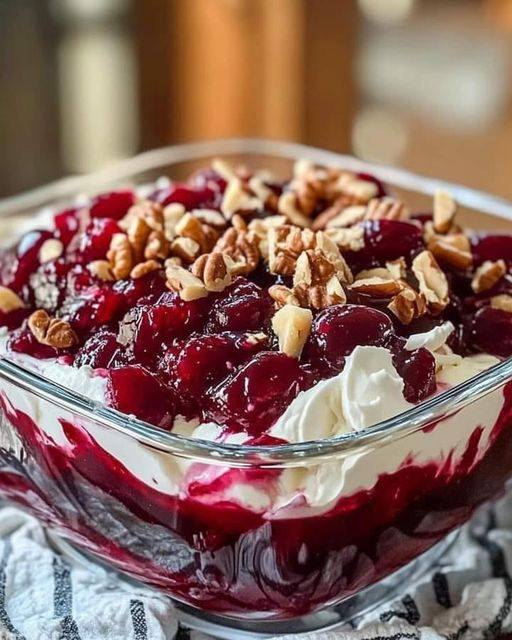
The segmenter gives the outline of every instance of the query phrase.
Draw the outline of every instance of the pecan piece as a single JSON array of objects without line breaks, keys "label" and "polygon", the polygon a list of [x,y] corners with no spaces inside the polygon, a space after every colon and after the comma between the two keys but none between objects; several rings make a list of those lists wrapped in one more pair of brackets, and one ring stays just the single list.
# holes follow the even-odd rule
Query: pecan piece
[{"label": "pecan piece", "polygon": [[390,310],[403,324],[408,325],[416,318],[420,317],[425,314],[427,307],[423,294],[417,292],[411,287],[407,286],[402,289],[392,300],[387,306]]},{"label": "pecan piece", "polygon": [[159,269],[160,269],[161,264],[155,260],[151,259],[144,262],[138,264],[131,270],[130,275],[131,278],[136,279],[140,278],[148,274]]},{"label": "pecan piece", "polygon": [[41,264],[54,260],[58,258],[62,255],[64,248],[63,243],[57,239],[51,238],[44,241],[39,250],[39,260]]},{"label": "pecan piece", "polygon": [[321,230],[327,228],[338,228],[349,227],[363,220],[366,212],[366,207],[361,205],[354,205],[352,200],[345,195],[340,195],[333,203],[333,204],[319,214],[314,220],[312,226],[313,230]]},{"label": "pecan piece", "polygon": [[279,350],[289,356],[295,358],[300,358],[303,348],[311,330],[312,320],[312,312],[308,309],[304,309],[290,304],[286,304],[273,315],[272,322],[272,327],[279,341]]},{"label": "pecan piece", "polygon": [[166,261],[166,284],[168,288],[179,293],[180,297],[185,301],[190,301],[208,296],[208,292],[202,280],[186,269],[174,263],[172,259]]},{"label": "pecan piece", "polygon": [[232,260],[231,269],[232,275],[247,275],[256,269],[259,263],[260,258],[259,241],[256,235],[252,233],[244,231],[234,215],[233,221],[237,222],[239,228],[233,227],[229,228],[217,242],[212,250],[215,252],[220,252],[228,256]]},{"label": "pecan piece", "polygon": [[412,270],[418,281],[419,285],[419,290],[425,297],[429,311],[434,314],[439,314],[447,305],[449,301],[449,288],[445,273],[440,268],[434,257],[430,251],[426,250],[416,256],[412,263]]},{"label": "pecan piece", "polygon": [[290,223],[299,227],[306,228],[312,225],[308,216],[303,214],[298,207],[297,202],[297,197],[295,193],[291,191],[285,191],[280,195],[278,202],[278,211],[287,218]]},{"label": "pecan piece", "polygon": [[471,246],[468,237],[463,234],[455,234],[451,235],[441,236],[437,235],[428,242],[427,247],[428,249],[440,263],[459,270],[465,270],[471,266],[473,259],[471,251]]},{"label": "pecan piece", "polygon": [[125,216],[119,221],[119,226],[127,232],[135,220],[139,219],[146,223],[149,228],[155,230],[163,230],[164,224],[164,218],[163,207],[159,203],[149,200],[142,200],[129,208]]},{"label": "pecan piece", "polygon": [[175,229],[176,235],[194,240],[199,245],[201,253],[207,253],[212,249],[217,237],[217,233],[207,225],[202,224],[201,222],[190,213],[186,213],[177,223]]},{"label": "pecan piece", "polygon": [[491,297],[490,304],[492,308],[501,310],[512,314],[512,296],[505,294],[501,294]]},{"label": "pecan piece", "polygon": [[506,273],[506,265],[504,260],[501,259],[496,261],[486,261],[476,269],[471,285],[474,292],[479,293],[490,289],[495,286],[498,282]]},{"label": "pecan piece", "polygon": [[91,274],[100,279],[104,281],[111,281],[115,279],[111,271],[111,266],[108,260],[96,260],[89,263],[87,267]]},{"label": "pecan piece", "polygon": [[229,180],[224,193],[221,205],[221,211],[228,220],[237,212],[244,212],[257,210],[261,210],[263,206],[259,199],[249,194],[246,190],[241,180],[237,176]]},{"label": "pecan piece", "polygon": [[170,253],[175,257],[188,264],[193,263],[200,253],[200,246],[194,239],[183,237],[178,237],[170,244]]},{"label": "pecan piece", "polygon": [[286,305],[293,305],[300,306],[300,302],[298,298],[294,294],[293,290],[283,285],[274,285],[269,288],[269,294],[279,307]]},{"label": "pecan piece", "polygon": [[110,264],[110,269],[115,279],[122,279],[128,277],[134,265],[134,262],[131,245],[127,235],[123,233],[117,233],[112,236],[109,250],[107,254],[107,258]]},{"label": "pecan piece", "polygon": [[204,281],[204,285],[207,291],[217,292],[222,291],[232,282],[232,269],[233,263],[230,257],[222,252],[215,251],[211,253],[201,255],[194,263],[192,267],[192,273],[196,276]]},{"label": "pecan piece", "polygon": [[342,251],[358,251],[364,248],[364,230],[362,226],[354,226],[347,228],[326,228],[324,232],[339,248]]},{"label": "pecan piece", "polygon": [[15,292],[8,288],[0,285],[0,311],[4,313],[8,313],[15,310],[22,308],[25,306],[23,302]]},{"label": "pecan piece", "polygon": [[394,220],[403,220],[409,218],[409,212],[403,202],[394,199],[386,196],[382,198],[373,198],[368,204],[365,213],[364,218],[370,220],[379,220],[383,219]]},{"label": "pecan piece", "polygon": [[434,194],[433,205],[433,225],[434,229],[437,233],[444,234],[448,232],[452,227],[457,209],[457,204],[452,196],[449,192],[442,189],[437,189]]},{"label": "pecan piece", "polygon": [[58,318],[51,318],[45,310],[40,309],[32,313],[28,320],[28,327],[38,342],[41,344],[47,345],[57,349],[69,348],[78,343],[78,338],[68,322]]},{"label": "pecan piece", "polygon": [[154,230],[149,234],[144,251],[144,257],[147,260],[153,260],[157,259],[164,260],[169,256],[171,243],[167,239],[163,230]]},{"label": "pecan piece", "polygon": [[290,276],[294,273],[298,256],[305,250],[314,248],[316,242],[315,235],[310,229],[301,229],[295,226],[287,225],[282,225],[269,230],[267,236],[269,269],[272,274]]}]

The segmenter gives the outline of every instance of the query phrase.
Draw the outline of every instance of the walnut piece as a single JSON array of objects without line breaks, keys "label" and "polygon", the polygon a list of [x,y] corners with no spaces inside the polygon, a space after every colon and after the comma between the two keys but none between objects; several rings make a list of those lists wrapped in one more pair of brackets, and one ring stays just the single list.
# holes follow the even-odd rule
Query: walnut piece
[{"label": "walnut piece", "polygon": [[278,212],[285,216],[290,223],[299,227],[304,228],[311,226],[311,222],[310,218],[302,213],[298,207],[297,198],[296,194],[292,191],[285,191],[280,195],[278,202]]},{"label": "walnut piece", "polygon": [[308,229],[301,229],[295,226],[287,225],[282,225],[271,229],[267,233],[268,259],[269,269],[272,274],[289,276],[293,275],[298,256],[304,251],[315,247],[316,241],[314,232]]},{"label": "walnut piece", "polygon": [[279,341],[279,350],[289,356],[295,358],[300,358],[303,348],[311,330],[312,320],[313,316],[311,310],[302,308],[290,304],[286,304],[275,313],[272,319],[272,327]]},{"label": "walnut piece", "polygon": [[394,220],[403,220],[409,218],[409,212],[403,202],[394,199],[386,196],[382,198],[373,198],[368,204],[364,215],[364,219],[371,220],[379,220],[383,219]]},{"label": "walnut piece", "polygon": [[402,289],[392,300],[388,305],[388,308],[403,324],[408,325],[416,318],[420,317],[425,314],[427,307],[423,294],[419,293],[412,288],[407,286]]},{"label": "walnut piece", "polygon": [[492,308],[501,310],[512,314],[512,296],[505,294],[501,294],[491,297],[490,302]]},{"label": "walnut piece", "polygon": [[427,245],[428,249],[441,264],[460,270],[468,269],[471,265],[473,260],[469,238],[463,234],[457,234],[441,236],[437,235],[430,240]]},{"label": "walnut piece", "polygon": [[202,280],[186,269],[174,263],[172,259],[166,261],[166,284],[168,288],[179,293],[180,297],[186,301],[190,301],[208,296],[208,292]]},{"label": "walnut piece", "polygon": [[15,292],[8,288],[0,285],[0,311],[4,313],[8,313],[24,307],[25,306],[23,302]]},{"label": "walnut piece", "polygon": [[104,281],[111,281],[115,279],[111,271],[111,266],[109,260],[96,260],[91,262],[86,266],[92,275]]},{"label": "walnut piece", "polygon": [[504,260],[501,259],[496,261],[486,261],[476,269],[474,276],[471,283],[472,288],[475,293],[479,293],[490,289],[495,286],[498,282],[506,273],[506,264]]},{"label": "walnut piece", "polygon": [[134,260],[131,245],[127,235],[123,233],[117,233],[112,236],[109,250],[107,254],[107,258],[110,264],[110,269],[115,279],[122,279],[128,277],[134,265]]},{"label": "walnut piece", "polygon": [[154,271],[158,270],[161,266],[159,262],[155,260],[151,259],[144,262],[139,263],[131,270],[130,275],[131,278],[136,279],[140,278]]},{"label": "walnut piece", "polygon": [[360,225],[347,228],[328,228],[323,232],[338,246],[341,251],[358,251],[364,248],[364,229]]},{"label": "walnut piece", "polygon": [[78,338],[68,322],[57,318],[51,318],[45,310],[40,309],[32,313],[28,320],[28,327],[38,342],[41,344],[47,345],[57,349],[69,348],[78,342]]},{"label": "walnut piece", "polygon": [[238,227],[232,227],[226,230],[222,237],[218,240],[213,249],[213,252],[220,252],[228,256],[232,260],[231,269],[231,275],[247,275],[256,269],[260,260],[259,238],[253,233],[245,231],[241,221],[237,220],[236,214],[232,220]]},{"label": "walnut piece", "polygon": [[436,232],[442,234],[446,233],[451,229],[457,209],[457,204],[451,194],[447,190],[439,189],[435,191],[433,201],[433,225]]},{"label": "walnut piece", "polygon": [[57,239],[51,238],[44,241],[39,250],[39,260],[41,264],[57,259],[62,255],[64,248],[63,242]]},{"label": "walnut piece", "polygon": [[449,288],[446,276],[430,251],[426,250],[416,256],[412,263],[412,270],[418,281],[419,285],[419,291],[424,295],[429,311],[434,314],[439,314],[447,305],[449,301]]},{"label": "walnut piece", "polygon": [[193,263],[200,253],[200,246],[194,239],[183,237],[178,237],[170,244],[170,251],[171,255],[177,257],[182,261],[188,264]]},{"label": "walnut piece", "polygon": [[221,211],[228,220],[237,212],[243,212],[263,209],[263,203],[257,198],[251,195],[246,191],[242,182],[238,177],[234,177],[229,180],[224,193],[221,205]]},{"label": "walnut piece", "polygon": [[215,251],[211,253],[201,255],[195,262],[192,267],[192,274],[203,280],[206,291],[216,292],[223,291],[232,281],[232,270],[233,262],[229,256],[221,252]]}]

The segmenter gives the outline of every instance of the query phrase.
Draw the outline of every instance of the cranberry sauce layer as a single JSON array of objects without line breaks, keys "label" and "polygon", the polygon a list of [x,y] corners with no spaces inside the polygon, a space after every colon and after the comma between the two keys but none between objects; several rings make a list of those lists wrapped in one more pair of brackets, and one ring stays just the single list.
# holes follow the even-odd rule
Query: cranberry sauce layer
[{"label": "cranberry sauce layer", "polygon": [[[356,346],[378,346],[390,351],[408,403],[418,403],[437,390],[436,375],[448,355],[461,356],[481,352],[504,358],[512,354],[511,235],[473,235],[456,224],[457,205],[448,192],[436,192],[430,213],[413,213],[373,177],[297,161],[292,178],[282,181],[264,172],[252,173],[219,160],[191,176],[187,183],[161,182],[153,191],[124,189],[97,195],[54,214],[50,228],[30,231],[0,256],[0,323],[10,329],[7,350],[39,359],[55,359],[75,367],[89,365],[108,380],[105,403],[165,429],[172,429],[176,416],[222,426],[223,436],[244,433],[246,443],[274,442],[268,431],[299,393],[340,373]],[[427,332],[448,322],[454,327],[447,341],[434,353],[420,343],[417,348],[405,348],[408,336]]]}]

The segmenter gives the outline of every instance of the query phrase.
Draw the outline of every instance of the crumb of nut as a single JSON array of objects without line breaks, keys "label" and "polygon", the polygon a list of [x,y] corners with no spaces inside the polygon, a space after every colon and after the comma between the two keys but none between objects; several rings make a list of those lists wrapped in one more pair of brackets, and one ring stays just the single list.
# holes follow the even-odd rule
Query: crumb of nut
[{"label": "crumb of nut", "polygon": [[214,252],[201,255],[194,263],[192,267],[192,273],[203,280],[205,286],[207,291],[216,292],[223,291],[232,281],[232,270],[233,262],[229,256],[221,252]]},{"label": "crumb of nut", "polygon": [[135,218],[130,224],[127,231],[127,238],[132,249],[133,261],[138,262],[142,260],[144,256],[144,252],[149,237],[152,232],[152,228],[144,218]]},{"label": "crumb of nut", "polygon": [[342,255],[337,245],[328,235],[321,231],[318,231],[315,235],[315,241],[316,247],[334,266],[336,274],[342,283],[343,282],[349,284],[353,282],[353,275],[350,268]]},{"label": "crumb of nut", "polygon": [[231,220],[231,225],[238,231],[247,231],[247,224],[243,217],[239,214],[234,214]]},{"label": "crumb of nut", "polygon": [[292,305],[286,304],[273,315],[272,322],[272,327],[274,332],[278,338],[280,351],[293,358],[300,358],[303,348],[311,330],[312,320],[312,314],[311,310],[302,308]]},{"label": "crumb of nut", "polygon": [[232,179],[238,177],[232,165],[223,159],[219,158],[215,158],[211,164],[212,169],[222,178],[227,182]]},{"label": "crumb of nut", "polygon": [[412,263],[412,270],[418,281],[419,285],[419,291],[424,295],[429,309],[432,313],[437,314],[441,312],[447,305],[449,301],[449,288],[446,276],[430,251],[426,250],[416,256]]},{"label": "crumb of nut", "polygon": [[332,276],[325,284],[317,284],[312,286],[306,285],[298,285],[293,289],[300,302],[301,306],[309,306],[314,309],[320,310],[333,305],[344,304],[346,301],[346,295],[344,289],[336,276]]},{"label": "crumb of nut", "polygon": [[122,233],[117,233],[112,236],[109,250],[107,254],[107,258],[110,264],[111,271],[115,279],[122,279],[128,277],[129,274],[134,265],[132,249],[130,242],[126,234]]},{"label": "crumb of nut", "polygon": [[76,335],[68,322],[57,318],[51,318],[46,311],[40,309],[31,314],[28,320],[28,327],[38,342],[58,349],[63,348],[68,348],[79,342]]},{"label": "crumb of nut", "polygon": [[25,306],[23,302],[15,292],[8,288],[0,285],[0,311],[4,313],[8,313],[24,307]]},{"label": "crumb of nut", "polygon": [[165,264],[166,268],[166,283],[168,288],[179,293],[180,297],[185,301],[190,301],[208,296],[208,292],[202,280],[186,269],[176,264],[168,259]]},{"label": "crumb of nut", "polygon": [[447,190],[439,189],[434,193],[433,206],[433,225],[436,232],[443,234],[448,232],[452,225],[457,209],[457,204],[452,195]]},{"label": "crumb of nut", "polygon": [[367,211],[367,207],[362,205],[352,205],[342,209],[339,213],[328,221],[325,226],[327,228],[342,228],[349,227],[361,221],[365,218]]},{"label": "crumb of nut", "polygon": [[258,332],[256,333],[247,333],[246,336],[247,343],[254,345],[267,341],[268,337],[266,333],[262,332]]},{"label": "crumb of nut", "polygon": [[141,201],[133,205],[119,222],[119,226],[127,232],[136,219],[143,220],[147,226],[154,230],[162,230],[164,223],[164,217],[162,205],[156,202],[149,200],[141,200]]},{"label": "crumb of nut", "polygon": [[426,302],[422,294],[419,293],[410,287],[405,287],[397,294],[388,305],[388,308],[403,324],[408,325],[416,318],[420,317],[426,313]]},{"label": "crumb of nut", "polygon": [[298,299],[294,294],[293,290],[283,285],[274,285],[269,288],[269,294],[272,299],[276,302],[277,306],[290,305],[300,306],[300,303]]},{"label": "crumb of nut", "polygon": [[202,224],[201,222],[190,213],[186,213],[178,222],[176,225],[175,230],[177,236],[189,238],[195,241],[199,246],[202,253],[206,253],[212,249],[211,236],[206,232],[207,226]]},{"label": "crumb of nut", "polygon": [[161,265],[155,260],[151,259],[144,262],[138,264],[131,270],[130,275],[131,278],[136,279],[140,278],[151,272],[155,271],[159,269]]},{"label": "crumb of nut", "polygon": [[39,260],[42,264],[58,258],[62,255],[64,248],[63,243],[57,239],[51,238],[44,241],[39,250]]},{"label": "crumb of nut", "polygon": [[[214,209],[194,209],[190,211],[190,212],[193,217],[197,219],[204,224],[209,225],[209,226],[222,229],[226,226],[226,220],[222,214],[218,211]],[[183,216],[185,212],[183,209]]]},{"label": "crumb of nut", "polygon": [[472,265],[473,260],[469,238],[463,234],[453,234],[455,235],[436,236],[428,242],[427,248],[441,264],[452,267],[459,270],[464,270],[468,268]]},{"label": "crumb of nut", "polygon": [[170,249],[170,253],[184,262],[190,264],[200,255],[200,246],[194,239],[183,237],[177,237],[171,244]]},{"label": "crumb of nut", "polygon": [[512,314],[512,296],[505,294],[499,294],[501,295],[492,296],[490,300],[490,306],[495,309],[498,309]]},{"label": "crumb of nut", "polygon": [[360,225],[347,228],[327,228],[324,232],[328,237],[334,241],[341,251],[359,251],[364,248],[365,243],[364,238],[364,229]]},{"label": "crumb of nut", "polygon": [[498,282],[506,273],[506,265],[504,260],[501,259],[496,261],[486,261],[476,269],[471,285],[474,292],[479,293],[490,289],[495,286]]},{"label": "crumb of nut", "polygon": [[311,226],[311,220],[298,209],[296,194],[291,191],[286,191],[281,194],[278,203],[278,211],[287,218],[290,223],[299,227],[304,228]]},{"label": "crumb of nut", "polygon": [[221,205],[221,211],[228,220],[236,213],[242,211],[248,211],[261,210],[264,204],[257,198],[250,195],[245,189],[241,180],[235,177],[229,180],[224,193]]},{"label": "crumb of nut", "polygon": [[369,220],[379,220],[383,219],[394,220],[403,220],[409,218],[409,211],[402,202],[386,196],[382,198],[374,198],[368,203],[364,217]]},{"label": "crumb of nut", "polygon": [[308,229],[301,229],[297,227],[289,225],[282,225],[268,230],[267,236],[268,258],[269,271],[274,274],[285,275],[293,275],[298,257],[304,250],[315,247],[316,239],[314,233]]},{"label": "crumb of nut", "polygon": [[96,260],[91,262],[86,266],[92,275],[104,281],[111,281],[115,279],[111,271],[111,266],[108,260]]},{"label": "crumb of nut", "polygon": [[378,185],[374,182],[358,178],[353,174],[343,172],[337,180],[336,189],[342,193],[353,197],[363,204],[367,203],[378,195]]}]

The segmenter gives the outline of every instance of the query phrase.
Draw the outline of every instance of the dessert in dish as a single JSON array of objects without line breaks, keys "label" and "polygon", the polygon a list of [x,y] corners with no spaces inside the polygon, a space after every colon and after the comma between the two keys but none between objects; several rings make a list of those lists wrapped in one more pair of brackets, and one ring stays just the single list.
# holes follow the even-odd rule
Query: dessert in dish
[{"label": "dessert in dish", "polygon": [[[30,231],[0,255],[0,324],[4,326],[1,346],[4,357],[82,395],[182,438],[236,447],[250,456],[250,465],[175,456],[66,410],[1,378],[0,385],[3,419],[11,439],[1,450],[0,491],[85,548],[119,568],[198,608],[231,616],[293,617],[341,600],[407,563],[469,517],[475,506],[497,494],[512,471],[510,388],[499,388],[452,413],[371,446],[358,446],[356,435],[474,377],[512,355],[512,235],[472,233],[459,225],[456,202],[447,191],[437,190],[429,212],[416,212],[372,176],[300,161],[286,179],[216,160],[181,184],[166,180],[80,199],[75,205],[50,212],[47,226]],[[277,466],[259,463],[259,449],[345,437],[354,434],[354,447],[324,459]]]}]

